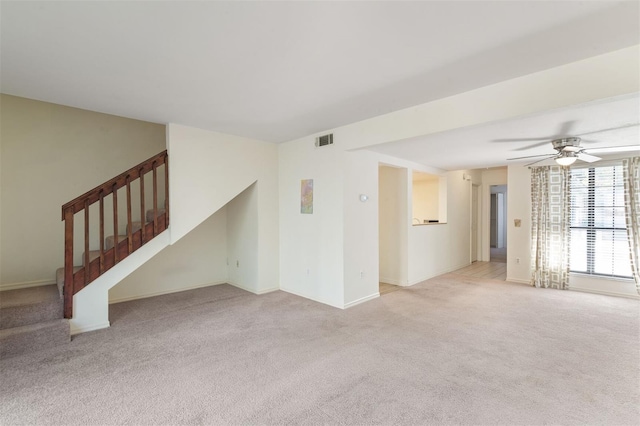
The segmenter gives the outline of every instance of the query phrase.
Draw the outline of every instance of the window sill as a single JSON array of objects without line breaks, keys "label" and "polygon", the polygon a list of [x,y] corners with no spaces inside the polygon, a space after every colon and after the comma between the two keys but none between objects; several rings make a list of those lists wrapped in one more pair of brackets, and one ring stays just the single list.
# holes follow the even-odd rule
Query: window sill
[{"label": "window sill", "polygon": [[633,279],[634,278],[613,277],[602,275],[593,275],[576,272],[570,272],[569,275],[570,277],[574,277],[582,279],[596,280],[600,280],[613,281],[627,283],[635,283]]}]

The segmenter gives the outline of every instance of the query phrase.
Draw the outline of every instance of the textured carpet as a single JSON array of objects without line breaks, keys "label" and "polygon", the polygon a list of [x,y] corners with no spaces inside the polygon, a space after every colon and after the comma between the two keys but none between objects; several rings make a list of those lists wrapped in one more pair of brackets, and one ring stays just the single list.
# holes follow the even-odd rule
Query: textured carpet
[{"label": "textured carpet", "polygon": [[639,303],[635,300],[564,291],[536,289],[525,286],[456,275],[445,275],[343,311],[282,292],[258,296],[224,285],[110,306],[112,328],[75,337],[69,345],[0,361],[0,424],[483,424],[640,424]]}]

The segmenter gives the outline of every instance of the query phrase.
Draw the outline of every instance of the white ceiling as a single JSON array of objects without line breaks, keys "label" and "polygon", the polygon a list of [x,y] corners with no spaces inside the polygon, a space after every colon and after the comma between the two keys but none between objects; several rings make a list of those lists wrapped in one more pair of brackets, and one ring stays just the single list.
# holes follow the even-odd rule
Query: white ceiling
[{"label": "white ceiling", "polygon": [[[160,123],[172,122],[275,142],[285,141],[501,81],[640,43],[639,2],[598,1],[300,2],[2,2],[0,16],[1,92],[9,94]],[[535,132],[515,128],[507,134],[516,137],[525,133],[554,134],[560,116]],[[438,160],[436,167],[458,167],[465,162]],[[504,145],[495,144],[494,158],[502,158]],[[465,133],[469,141],[481,139]]]},{"label": "white ceiling", "polygon": [[[539,159],[506,160],[512,158],[556,153],[551,144],[551,140],[562,137],[577,136],[587,133],[592,133],[582,136],[581,146],[588,152],[588,148],[636,145],[640,145],[640,97],[636,94],[614,99],[610,99],[570,108],[554,110],[530,116],[478,126],[463,128],[422,137],[378,145],[366,149],[448,170],[457,170],[493,167],[514,164],[528,164]],[[597,153],[596,156],[605,158],[607,154]]]}]

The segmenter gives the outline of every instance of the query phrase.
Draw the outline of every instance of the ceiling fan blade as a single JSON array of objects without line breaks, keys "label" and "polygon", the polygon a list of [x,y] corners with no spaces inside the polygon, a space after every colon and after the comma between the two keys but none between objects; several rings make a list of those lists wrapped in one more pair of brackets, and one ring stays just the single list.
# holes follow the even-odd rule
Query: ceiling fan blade
[{"label": "ceiling fan blade", "polygon": [[601,133],[617,130],[636,126],[640,125],[640,123],[629,123],[617,127],[602,129],[589,132],[582,133],[576,136],[580,137],[584,135],[587,135]]},{"label": "ceiling fan blade", "polygon": [[551,160],[556,157],[556,155],[552,155],[547,158],[545,158],[535,161],[531,163],[526,164],[525,167],[531,166],[538,163],[544,162],[550,160]]},{"label": "ceiling fan blade", "polygon": [[583,161],[590,163],[595,162],[601,160],[601,159],[602,158],[587,154],[583,152],[581,152],[577,154],[577,158]]},{"label": "ceiling fan blade", "polygon": [[542,154],[544,155],[525,156],[523,157],[509,158],[506,160],[516,160],[532,158],[545,157],[549,158],[554,157],[558,154]]},{"label": "ceiling fan blade", "polygon": [[546,140],[545,141],[522,147],[514,149],[514,151],[522,151],[531,149],[537,147],[547,145],[550,143],[548,142],[550,141]]},{"label": "ceiling fan blade", "polygon": [[584,152],[588,151],[588,154],[595,153],[614,153],[619,152],[640,151],[640,145],[629,145],[627,146],[600,147],[589,148]]},{"label": "ceiling fan blade", "polygon": [[545,141],[545,143],[555,138],[551,135],[550,137],[528,138],[515,138],[497,139],[493,139],[492,142],[532,142]]}]

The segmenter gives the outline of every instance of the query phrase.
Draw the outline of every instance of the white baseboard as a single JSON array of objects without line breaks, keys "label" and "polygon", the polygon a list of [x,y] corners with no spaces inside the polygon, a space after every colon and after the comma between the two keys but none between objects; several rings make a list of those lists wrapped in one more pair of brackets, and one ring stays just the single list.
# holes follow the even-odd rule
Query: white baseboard
[{"label": "white baseboard", "polygon": [[368,296],[363,297],[354,301],[348,303],[344,305],[344,309],[347,309],[357,305],[374,299],[380,297],[380,296],[379,292],[377,292],[373,294]]},{"label": "white baseboard", "polygon": [[311,297],[293,290],[281,287],[280,290],[294,295],[320,303],[334,307],[340,309],[344,309],[344,305],[341,305],[333,303],[329,301],[318,298]]},{"label": "white baseboard", "polygon": [[261,295],[277,291],[281,290],[280,289],[279,287],[272,287],[274,288],[264,289],[259,291],[254,294]]},{"label": "white baseboard", "polygon": [[157,296],[185,291],[222,284],[226,284],[226,281],[222,281],[218,282],[214,282],[195,285],[194,286],[184,287],[166,290],[128,297],[111,299],[109,300],[109,304],[113,304],[135,300],[147,298]]},{"label": "white baseboard", "polygon": [[507,277],[505,281],[509,282],[522,284],[526,284],[530,285],[532,283],[528,280],[526,280],[511,278]]},{"label": "white baseboard", "polygon": [[620,293],[607,291],[589,289],[581,288],[576,288],[570,287],[569,290],[574,291],[595,294],[610,296],[628,298],[638,300],[640,300],[640,295],[636,294],[636,295],[624,293]]},{"label": "white baseboard", "polygon": [[281,290],[277,287],[274,287],[257,291],[256,291],[241,284],[235,282],[229,281],[225,281],[227,282],[225,283],[230,285],[251,293],[253,294],[260,295],[265,294],[279,290]]},{"label": "white baseboard", "polygon": [[109,321],[102,323],[92,325],[88,326],[78,327],[74,327],[73,322],[73,320],[70,321],[71,328],[70,332],[72,336],[75,335],[83,333],[102,329],[111,327],[110,326],[110,322]]},{"label": "white baseboard", "polygon": [[43,286],[46,285],[57,284],[50,279],[44,279],[42,280],[29,281],[14,283],[10,283],[0,284],[0,291],[6,291],[20,289]]}]

